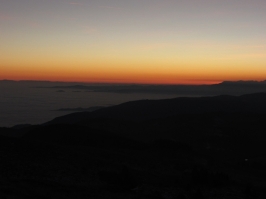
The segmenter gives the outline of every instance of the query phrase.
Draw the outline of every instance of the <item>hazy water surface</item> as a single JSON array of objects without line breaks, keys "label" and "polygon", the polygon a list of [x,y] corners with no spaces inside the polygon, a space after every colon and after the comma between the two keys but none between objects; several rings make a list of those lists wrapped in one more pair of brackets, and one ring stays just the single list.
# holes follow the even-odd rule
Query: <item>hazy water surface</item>
[{"label": "hazy water surface", "polygon": [[143,99],[157,99],[178,97],[177,95],[149,94],[139,94],[135,93],[131,94],[127,94],[103,92],[91,92],[87,90],[59,89],[48,87],[59,86],[64,86],[71,85],[68,83],[30,82],[0,82],[0,126],[10,127],[19,124],[38,124],[46,122],[56,117],[70,113],[65,111],[53,111],[62,108],[76,108],[78,107],[87,108],[95,106],[109,106],[118,104],[129,101]]}]

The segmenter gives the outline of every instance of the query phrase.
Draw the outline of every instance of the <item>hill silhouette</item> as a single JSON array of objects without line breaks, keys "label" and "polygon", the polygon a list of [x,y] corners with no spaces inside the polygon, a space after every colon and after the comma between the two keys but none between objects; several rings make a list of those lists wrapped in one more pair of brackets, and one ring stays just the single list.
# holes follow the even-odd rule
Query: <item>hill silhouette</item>
[{"label": "hill silhouette", "polygon": [[223,95],[212,97],[178,98],[163,100],[142,100],[129,102],[96,110],[92,112],[79,112],[60,117],[41,125],[32,125],[16,126],[12,128],[0,128],[0,185],[0,196],[4,198],[20,198],[24,197],[47,198],[179,198],[193,199],[198,198],[264,198],[266,185],[265,177],[266,159],[266,128],[265,124],[266,116],[266,93],[256,93],[238,96]]},{"label": "hill silhouette", "polygon": [[265,102],[266,98],[266,93],[258,93],[254,94],[250,94],[239,96],[229,96],[225,95],[212,97],[197,97],[193,98],[183,97],[171,99],[159,100],[143,100],[128,102],[118,105],[101,109],[91,112],[74,113],[64,116],[56,118],[45,124],[66,123],[76,123],[89,118],[109,118],[113,119],[139,121],[173,116],[179,114],[196,114],[216,112],[223,112],[228,113],[241,112],[266,113],[266,106]]}]

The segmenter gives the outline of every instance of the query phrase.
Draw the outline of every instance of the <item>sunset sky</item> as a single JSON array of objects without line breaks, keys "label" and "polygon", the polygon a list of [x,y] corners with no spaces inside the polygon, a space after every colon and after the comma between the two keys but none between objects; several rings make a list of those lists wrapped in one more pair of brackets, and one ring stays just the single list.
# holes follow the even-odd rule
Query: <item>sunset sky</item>
[{"label": "sunset sky", "polygon": [[142,83],[171,84],[203,84],[214,83],[226,80],[266,80],[266,0],[260,0],[111,0],[0,0],[0,79],[27,80],[75,81],[84,82]]}]

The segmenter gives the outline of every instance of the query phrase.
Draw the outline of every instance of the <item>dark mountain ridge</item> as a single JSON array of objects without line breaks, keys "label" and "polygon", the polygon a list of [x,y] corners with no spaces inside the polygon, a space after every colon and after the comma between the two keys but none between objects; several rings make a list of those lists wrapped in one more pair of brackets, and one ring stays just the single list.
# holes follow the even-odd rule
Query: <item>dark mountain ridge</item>
[{"label": "dark mountain ridge", "polygon": [[266,113],[266,93],[257,93],[253,94],[249,94],[240,96],[229,96],[225,95],[212,97],[199,97],[193,98],[183,97],[171,99],[159,100],[143,100],[128,102],[118,105],[97,110],[92,112],[88,112],[74,113],[60,117],[56,118],[51,121],[46,123],[46,125],[50,124],[61,123],[76,123],[89,118],[109,118],[123,120],[141,121],[146,120],[159,118],[163,118],[173,116],[179,114],[196,114],[216,112],[224,112],[228,113],[241,112]]},{"label": "dark mountain ridge", "polygon": [[213,97],[179,98],[160,100],[142,100],[129,102],[114,106],[104,108],[91,112],[83,112],[70,114],[53,120],[42,125],[34,126],[26,125],[13,128],[0,128],[0,197],[7,198],[139,198],[147,199],[152,198],[164,199],[169,198],[203,199],[214,198],[239,198],[254,199],[265,198],[266,138],[266,107],[265,103],[266,93],[256,93],[239,96],[222,95]]}]

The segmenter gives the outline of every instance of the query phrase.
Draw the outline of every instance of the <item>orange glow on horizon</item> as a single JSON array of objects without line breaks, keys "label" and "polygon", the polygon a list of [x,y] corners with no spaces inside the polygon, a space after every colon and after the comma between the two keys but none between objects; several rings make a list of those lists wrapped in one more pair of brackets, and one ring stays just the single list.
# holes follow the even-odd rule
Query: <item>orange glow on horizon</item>
[{"label": "orange glow on horizon", "polygon": [[170,71],[167,73],[154,72],[142,71],[117,71],[109,70],[104,71],[96,70],[92,71],[88,70],[87,71],[77,70],[63,70],[62,72],[55,67],[54,69],[40,70],[32,70],[31,68],[27,70],[23,69],[19,70],[7,70],[0,74],[0,79],[19,80],[26,80],[47,81],[72,82],[95,83],[114,83],[137,84],[155,84],[178,85],[203,85],[216,84],[225,81],[251,80],[260,81],[265,80],[263,74],[253,73],[248,72],[240,74],[228,73],[230,74],[222,73],[216,73],[206,72],[194,71],[193,73],[189,71],[185,73],[170,73]]},{"label": "orange glow on horizon", "polygon": [[252,80],[259,81],[265,80],[266,69],[262,67],[255,68],[251,71],[248,63],[230,63],[224,62],[217,64],[214,62],[202,61],[197,64],[195,61],[164,62],[151,62],[131,61],[133,62],[108,60],[104,61],[95,60],[90,62],[81,63],[80,60],[75,64],[71,63],[65,64],[58,62],[53,62],[48,61],[44,62],[39,61],[39,65],[37,62],[29,64],[26,61],[24,64],[12,63],[3,67],[4,63],[0,65],[2,69],[0,75],[0,79],[21,80],[55,81],[68,82],[101,83],[149,84],[166,84],[175,85],[179,84],[186,85],[193,85],[216,84],[225,81]]}]

